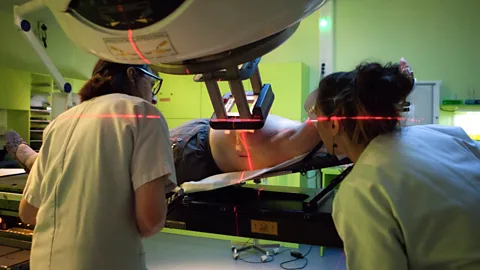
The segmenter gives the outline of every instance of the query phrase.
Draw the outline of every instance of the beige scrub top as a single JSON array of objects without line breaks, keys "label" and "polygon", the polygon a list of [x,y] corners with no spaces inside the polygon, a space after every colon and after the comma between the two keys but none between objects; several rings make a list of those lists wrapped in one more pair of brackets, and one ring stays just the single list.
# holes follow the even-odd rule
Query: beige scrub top
[{"label": "beige scrub top", "polygon": [[121,94],[110,94],[84,102],[60,115],[45,129],[43,145],[29,176],[23,197],[32,205],[39,208],[33,239],[30,263],[33,270],[127,270],[146,269],[141,235],[137,229],[134,204],[134,191],[150,181],[168,175],[168,179],[165,184],[169,190],[176,184],[176,179],[167,123],[157,108],[143,99]]},{"label": "beige scrub top", "polygon": [[478,144],[469,138],[462,128],[433,125],[408,127],[397,133],[377,137],[369,144],[349,175],[344,179],[334,200],[333,216],[338,232],[344,242],[347,270],[444,270],[448,269],[475,270],[480,269],[480,149]]}]

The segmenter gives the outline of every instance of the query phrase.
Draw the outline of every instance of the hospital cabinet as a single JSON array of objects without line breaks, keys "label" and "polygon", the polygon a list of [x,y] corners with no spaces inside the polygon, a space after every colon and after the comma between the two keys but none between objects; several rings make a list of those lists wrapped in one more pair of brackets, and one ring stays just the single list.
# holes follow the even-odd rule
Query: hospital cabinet
[{"label": "hospital cabinet", "polygon": [[47,75],[37,74],[31,73],[30,96],[30,103],[29,110],[30,108],[29,127],[29,143],[33,150],[39,151],[43,141],[43,131],[52,119],[51,114],[51,110],[53,86],[54,83],[52,78]]},{"label": "hospital cabinet", "polygon": [[[3,68],[2,67],[0,75],[0,87],[3,91],[0,100],[0,110],[3,111],[3,116],[1,126],[5,126],[5,130],[16,130],[36,151],[40,148],[42,141],[43,130],[54,117],[51,110],[55,95],[62,95],[66,97],[66,95],[55,90],[53,79],[50,75],[33,73]],[[83,84],[84,80],[66,78],[66,80],[72,83],[73,90],[77,92]],[[62,107],[62,112],[65,110],[64,105],[58,103],[56,105]]]},{"label": "hospital cabinet", "polygon": [[442,83],[441,81],[418,81],[414,89],[407,98],[407,101],[410,102],[410,111],[406,113],[406,126],[412,125],[439,124],[440,110],[440,90]]}]

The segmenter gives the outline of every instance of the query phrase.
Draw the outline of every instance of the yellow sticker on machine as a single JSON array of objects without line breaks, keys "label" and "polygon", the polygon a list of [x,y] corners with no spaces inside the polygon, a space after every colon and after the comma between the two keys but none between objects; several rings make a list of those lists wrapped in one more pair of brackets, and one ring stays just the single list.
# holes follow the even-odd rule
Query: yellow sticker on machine
[{"label": "yellow sticker on machine", "polygon": [[251,232],[254,233],[265,234],[278,236],[278,223],[276,222],[269,221],[255,220],[251,220]]},{"label": "yellow sticker on machine", "polygon": [[152,59],[158,57],[165,57],[178,54],[177,53],[171,42],[167,33],[161,32],[144,35],[138,35],[130,37],[108,38],[104,38],[103,40],[110,53],[117,59],[122,61],[135,60],[140,60],[143,58],[139,55],[139,51],[145,58]]},{"label": "yellow sticker on machine", "polygon": [[173,221],[167,220],[166,223],[165,227],[168,228],[176,229],[180,229],[185,230],[186,228],[186,224],[185,222]]}]

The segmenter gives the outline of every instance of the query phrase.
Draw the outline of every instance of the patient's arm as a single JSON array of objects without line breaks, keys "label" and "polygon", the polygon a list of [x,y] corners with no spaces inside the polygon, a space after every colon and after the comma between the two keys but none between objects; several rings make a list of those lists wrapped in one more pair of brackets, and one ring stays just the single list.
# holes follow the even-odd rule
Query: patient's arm
[{"label": "patient's arm", "polygon": [[275,135],[271,139],[273,144],[278,146],[281,151],[288,151],[289,155],[293,157],[306,153],[310,151],[321,142],[321,139],[316,128],[311,121],[307,121],[303,123],[298,123],[296,127],[282,131]]}]

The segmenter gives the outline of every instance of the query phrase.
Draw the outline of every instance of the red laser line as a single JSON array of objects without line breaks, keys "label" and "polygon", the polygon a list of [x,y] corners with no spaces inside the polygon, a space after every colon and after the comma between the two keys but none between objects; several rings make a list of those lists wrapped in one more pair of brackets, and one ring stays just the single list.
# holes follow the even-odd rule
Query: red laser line
[{"label": "red laser line", "polygon": [[238,215],[237,210],[235,205],[234,209],[235,217],[236,227],[236,231],[238,237],[239,235],[239,226]]},{"label": "red laser line", "polygon": [[258,191],[257,195],[257,199],[260,200],[260,195],[262,190],[263,192],[264,188],[260,188]]},{"label": "red laser line", "polygon": [[157,119],[161,118],[160,116],[156,115],[151,115],[131,114],[76,114],[74,115],[61,115],[57,117],[60,118],[126,118],[124,119],[131,118],[142,118],[153,119]]},{"label": "red laser line", "polygon": [[340,262],[343,261],[341,260],[345,258],[345,254],[346,253],[342,252],[342,255],[338,261],[335,269],[337,269],[335,270],[339,269],[340,265]]},{"label": "red laser line", "polygon": [[243,144],[245,149],[247,153],[247,159],[250,170],[253,170],[252,162],[251,160],[251,156],[249,150],[247,146],[247,144],[245,136],[245,132],[242,132],[241,135],[243,139],[243,142],[241,139],[242,144]]},{"label": "red laser line", "polygon": [[133,33],[131,29],[129,29],[128,32],[128,38],[132,47],[138,56],[147,64],[151,64],[151,62],[142,55],[144,54],[141,53],[133,39],[132,35]]}]

